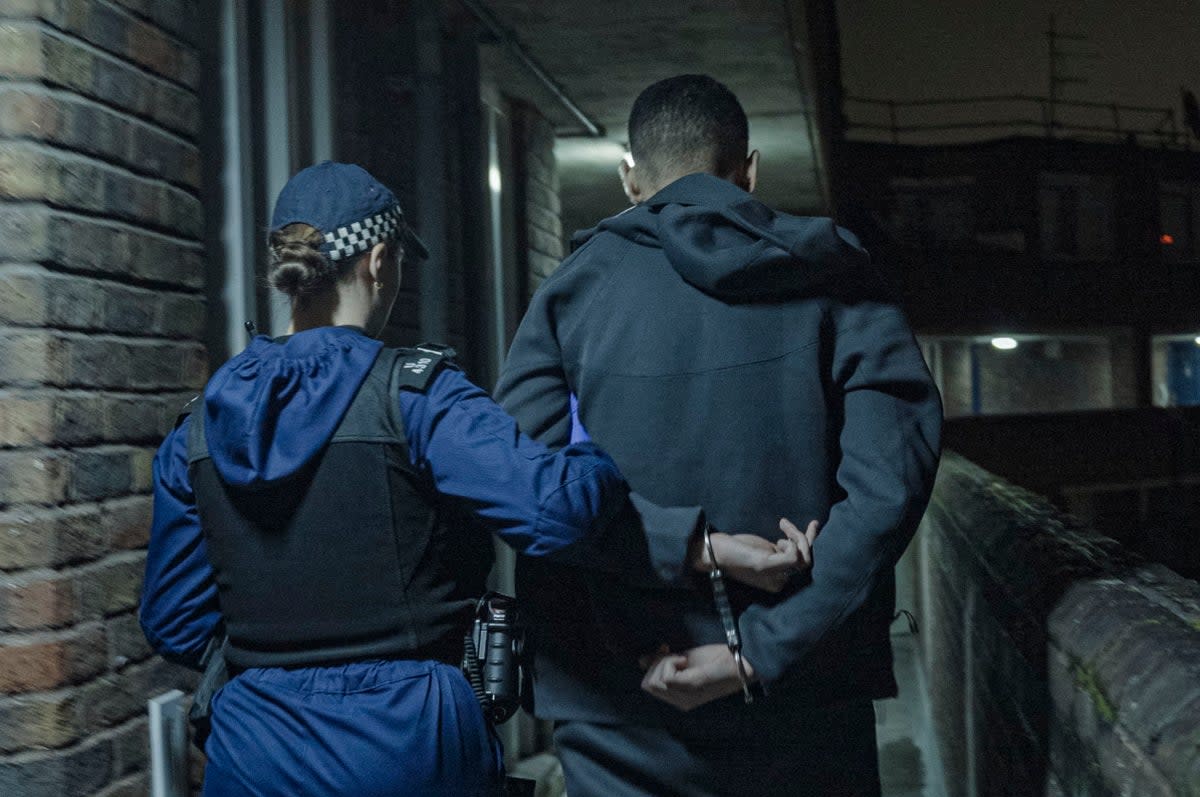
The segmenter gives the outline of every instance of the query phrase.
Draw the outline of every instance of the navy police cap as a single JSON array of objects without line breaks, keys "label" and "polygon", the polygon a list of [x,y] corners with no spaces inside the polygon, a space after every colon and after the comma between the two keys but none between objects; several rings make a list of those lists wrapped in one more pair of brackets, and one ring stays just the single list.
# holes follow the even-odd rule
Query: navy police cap
[{"label": "navy police cap", "polygon": [[304,169],[292,177],[282,189],[276,202],[270,228],[272,232],[294,223],[305,223],[315,228],[324,236],[321,248],[334,262],[354,257],[368,250],[377,243],[392,237],[399,237],[405,247],[423,258],[429,257],[427,247],[405,222],[404,215],[394,193],[358,165],[325,161]]}]

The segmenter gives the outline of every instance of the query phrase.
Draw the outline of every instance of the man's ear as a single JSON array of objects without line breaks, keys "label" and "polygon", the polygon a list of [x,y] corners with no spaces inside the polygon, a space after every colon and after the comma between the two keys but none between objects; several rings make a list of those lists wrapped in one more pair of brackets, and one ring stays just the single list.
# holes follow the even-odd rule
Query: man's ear
[{"label": "man's ear", "polygon": [[746,159],[745,166],[745,185],[743,186],[746,191],[754,193],[757,183],[757,177],[760,154],[759,150],[753,150]]},{"label": "man's ear", "polygon": [[631,164],[631,159],[627,156],[620,161],[618,169],[624,192],[632,204],[637,205],[643,198],[642,190],[639,184],[638,177],[635,166]]}]

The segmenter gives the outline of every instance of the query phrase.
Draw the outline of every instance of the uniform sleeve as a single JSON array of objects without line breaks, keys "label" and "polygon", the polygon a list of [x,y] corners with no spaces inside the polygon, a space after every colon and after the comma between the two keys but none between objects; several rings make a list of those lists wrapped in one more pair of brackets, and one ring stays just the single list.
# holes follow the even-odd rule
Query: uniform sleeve
[{"label": "uniform sleeve", "polygon": [[190,415],[162,443],[153,461],[153,514],[139,617],[144,634],[154,649],[165,657],[188,666],[197,667],[220,619],[215,578],[207,558],[193,491],[188,477],[186,444],[190,422]]},{"label": "uniform sleeve", "polygon": [[445,368],[425,394],[401,391],[401,410],[414,463],[428,473],[437,491],[482,521],[516,551],[529,556],[546,557],[588,568],[652,577],[681,577],[684,556],[680,553],[678,563],[659,563],[646,541],[642,523],[658,523],[664,531],[687,538],[694,532],[701,517],[699,508],[660,508],[629,497],[628,487],[611,458],[594,444],[583,442],[552,450],[521,433],[514,419],[457,369]]},{"label": "uniform sleeve", "polygon": [[844,497],[834,504],[814,545],[811,583],[774,607],[753,605],[744,612],[739,623],[744,640],[744,653],[767,686],[802,659],[820,638],[860,607],[884,570],[893,567],[915,531],[930,496],[939,456],[942,414],[940,398],[902,313],[895,306],[864,303],[835,311],[832,379],[840,397],[843,415],[837,483]]}]

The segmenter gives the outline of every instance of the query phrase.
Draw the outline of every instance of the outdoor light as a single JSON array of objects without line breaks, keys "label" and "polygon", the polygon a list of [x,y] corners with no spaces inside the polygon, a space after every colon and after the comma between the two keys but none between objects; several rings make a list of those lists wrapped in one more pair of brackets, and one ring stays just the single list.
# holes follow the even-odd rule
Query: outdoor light
[{"label": "outdoor light", "polygon": [[501,173],[498,167],[493,165],[489,170],[489,185],[492,192],[498,194],[501,192],[502,184]]},{"label": "outdoor light", "polygon": [[1197,336],[1194,341],[1197,346],[1200,346],[1200,336]]},{"label": "outdoor light", "polygon": [[1173,236],[1164,232],[1160,237],[1160,244],[1168,246],[1173,245],[1175,241]]},{"label": "outdoor light", "polygon": [[995,348],[1001,350],[1012,350],[1017,348],[1018,343],[1014,338],[1003,336],[1001,337],[996,337],[991,339],[991,345]]}]

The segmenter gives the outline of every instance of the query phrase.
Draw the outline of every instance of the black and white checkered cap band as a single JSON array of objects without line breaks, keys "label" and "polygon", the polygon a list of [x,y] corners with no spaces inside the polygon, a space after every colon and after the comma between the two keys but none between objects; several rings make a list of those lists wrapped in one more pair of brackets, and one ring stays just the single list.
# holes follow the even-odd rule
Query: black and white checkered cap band
[{"label": "black and white checkered cap band", "polygon": [[324,234],[324,248],[333,262],[361,254],[380,242],[394,236],[401,227],[403,216],[399,206],[394,207],[363,220]]}]

